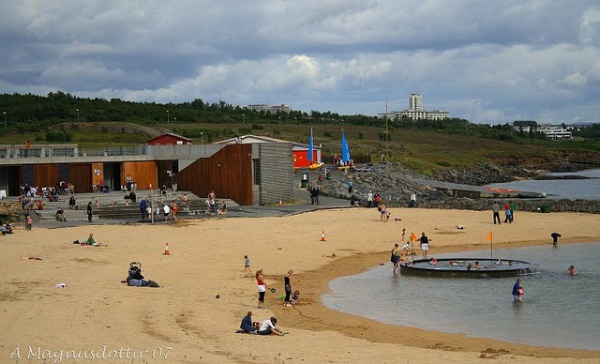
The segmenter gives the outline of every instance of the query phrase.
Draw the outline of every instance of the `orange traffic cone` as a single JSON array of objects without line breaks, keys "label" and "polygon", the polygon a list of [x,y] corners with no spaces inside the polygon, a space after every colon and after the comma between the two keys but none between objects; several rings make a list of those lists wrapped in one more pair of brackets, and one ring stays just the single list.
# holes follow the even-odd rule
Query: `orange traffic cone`
[{"label": "orange traffic cone", "polygon": [[326,241],[325,233],[323,229],[321,236],[320,241]]},{"label": "orange traffic cone", "polygon": [[162,254],[166,255],[170,255],[169,248],[169,244],[167,241],[165,246],[164,253]]},{"label": "orange traffic cone", "polygon": [[277,206],[282,207],[283,205],[283,203],[281,199],[279,201],[279,205]]}]

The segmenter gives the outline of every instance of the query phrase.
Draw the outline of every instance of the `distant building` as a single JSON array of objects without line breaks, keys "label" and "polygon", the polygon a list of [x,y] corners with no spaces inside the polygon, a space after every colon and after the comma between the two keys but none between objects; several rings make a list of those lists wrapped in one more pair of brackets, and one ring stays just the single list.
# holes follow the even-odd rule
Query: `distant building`
[{"label": "distant building", "polygon": [[192,139],[187,138],[174,133],[165,133],[150,140],[145,143],[148,145],[183,145],[192,144]]},{"label": "distant building", "polygon": [[270,106],[266,104],[249,104],[251,105],[247,105],[241,106],[241,108],[259,112],[266,112],[274,114],[282,112],[287,113],[288,113],[292,110],[288,105],[284,104],[272,105]]},{"label": "distant building", "polygon": [[551,125],[547,124],[535,126],[518,126],[513,124],[513,129],[520,132],[527,133],[533,132],[534,133],[538,132],[543,134],[549,139],[553,140],[572,139],[572,132],[566,128],[562,126],[556,125]]},{"label": "distant building", "polygon": [[309,145],[300,143],[296,143],[269,137],[265,136],[249,135],[245,135],[224,140],[213,143],[213,144],[218,145],[241,144],[250,144],[273,143],[283,143],[292,145],[293,164],[294,168],[305,168],[314,163],[321,163],[322,159],[321,146],[314,146],[312,160],[309,157]]},{"label": "distant building", "polygon": [[386,113],[381,113],[377,115],[381,118],[387,117],[389,119],[393,119],[406,117],[415,120],[441,120],[450,118],[449,112],[440,110],[426,111],[423,108],[423,103],[422,96],[416,93],[412,93],[409,98],[409,108],[401,111],[394,111]]}]

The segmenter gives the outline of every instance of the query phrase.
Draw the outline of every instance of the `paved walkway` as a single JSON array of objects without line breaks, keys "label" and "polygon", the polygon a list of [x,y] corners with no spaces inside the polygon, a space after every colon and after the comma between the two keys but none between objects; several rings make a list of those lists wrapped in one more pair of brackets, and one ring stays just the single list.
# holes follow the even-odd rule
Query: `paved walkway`
[{"label": "paved walkway", "polygon": [[[79,210],[71,210],[67,207],[67,202],[51,203],[46,202],[46,209],[42,211],[32,211],[34,218],[34,227],[59,228],[90,225],[133,224],[143,224],[138,217],[111,219],[94,217],[92,222],[88,224],[85,209],[86,201],[95,196],[109,197],[103,194],[92,194],[90,195],[78,195]],[[228,211],[227,218],[246,217],[262,217],[283,216],[290,215],[323,209],[338,208],[350,208],[349,200],[340,199],[324,196],[319,196],[319,205],[311,205],[309,193],[304,189],[295,189],[295,202],[281,206],[240,206],[234,209]],[[205,215],[187,215],[180,210],[179,218],[183,220],[194,219],[198,219],[221,218]],[[54,217],[56,210],[61,208],[64,209],[67,221],[63,222],[57,221]],[[164,218],[159,216],[155,220],[154,224],[164,224]],[[114,193],[114,198],[121,201],[122,197],[121,194]],[[23,224],[22,221],[13,225]],[[25,214],[26,210],[19,213]]]}]

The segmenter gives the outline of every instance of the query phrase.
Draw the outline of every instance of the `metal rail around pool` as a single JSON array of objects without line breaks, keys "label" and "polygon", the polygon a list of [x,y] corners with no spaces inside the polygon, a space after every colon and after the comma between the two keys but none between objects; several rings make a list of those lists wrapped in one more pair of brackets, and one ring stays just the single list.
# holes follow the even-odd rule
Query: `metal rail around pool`
[{"label": "metal rail around pool", "polygon": [[524,261],[509,259],[464,258],[433,258],[429,259],[419,259],[412,262],[401,263],[400,268],[401,275],[410,275],[430,277],[459,278],[492,278],[520,276],[538,273],[539,269],[538,265]]}]

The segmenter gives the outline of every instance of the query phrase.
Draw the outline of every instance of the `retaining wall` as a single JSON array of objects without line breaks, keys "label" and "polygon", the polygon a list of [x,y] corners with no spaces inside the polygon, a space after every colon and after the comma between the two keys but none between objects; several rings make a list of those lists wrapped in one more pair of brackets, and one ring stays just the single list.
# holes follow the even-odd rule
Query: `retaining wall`
[{"label": "retaining wall", "polygon": [[[515,211],[548,212],[571,212],[600,213],[600,200],[576,200],[562,199],[558,200],[548,199],[509,199],[503,200],[483,199],[457,198],[456,199],[438,200],[424,200],[418,201],[418,207],[424,208],[443,209],[461,209],[482,211],[483,210],[492,210],[492,206],[495,200],[499,202],[502,210],[504,201],[512,202],[514,206]],[[402,203],[396,204],[392,203],[391,206],[399,206],[406,207],[408,203]]]}]

